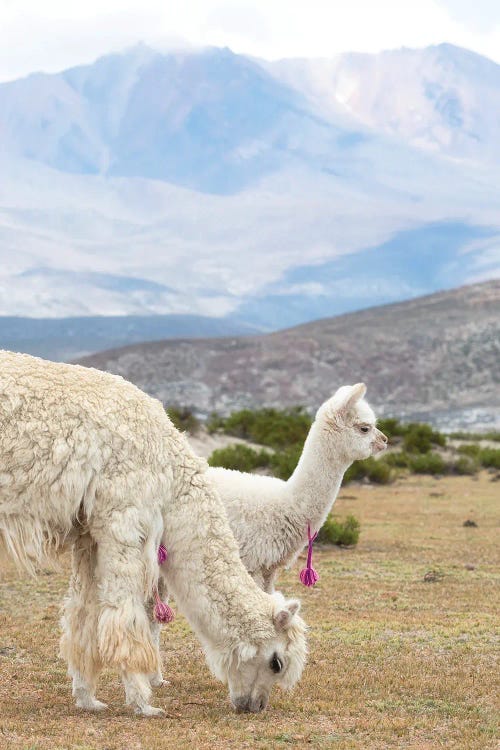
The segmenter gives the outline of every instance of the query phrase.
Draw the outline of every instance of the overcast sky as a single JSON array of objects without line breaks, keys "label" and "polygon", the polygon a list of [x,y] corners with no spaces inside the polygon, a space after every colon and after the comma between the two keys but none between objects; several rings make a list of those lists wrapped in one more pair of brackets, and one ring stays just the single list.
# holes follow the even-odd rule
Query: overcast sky
[{"label": "overcast sky", "polygon": [[54,71],[92,60],[102,54],[120,49],[142,41],[160,49],[179,46],[182,40],[196,46],[203,45],[228,46],[235,51],[272,59],[295,56],[330,56],[348,50],[371,52],[404,46],[419,47],[446,41],[474,50],[500,62],[500,0],[174,0],[21,0],[0,0],[0,81],[15,78],[36,70]]}]

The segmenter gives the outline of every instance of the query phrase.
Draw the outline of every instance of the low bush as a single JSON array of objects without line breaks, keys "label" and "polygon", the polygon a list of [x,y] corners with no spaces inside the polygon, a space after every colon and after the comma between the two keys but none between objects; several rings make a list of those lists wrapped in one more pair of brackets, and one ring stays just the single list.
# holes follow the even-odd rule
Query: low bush
[{"label": "low bush", "polygon": [[478,459],[481,465],[486,468],[491,468],[500,469],[500,449],[488,448],[482,448],[479,453]]},{"label": "low bush", "polygon": [[302,452],[302,447],[301,443],[284,450],[276,452],[270,456],[270,465],[273,475],[285,481],[291,476],[296,467]]},{"label": "low bush", "polygon": [[360,523],[354,516],[350,515],[343,521],[334,519],[332,516],[328,516],[325,522],[319,532],[317,539],[320,543],[347,546],[351,546],[357,544],[360,532]]},{"label": "low bush", "polygon": [[457,447],[457,453],[472,457],[477,458],[482,448],[477,444],[468,444]]},{"label": "low bush", "polygon": [[426,474],[437,475],[446,473],[447,466],[443,458],[439,454],[431,452],[419,454],[412,456],[409,469],[418,474]]},{"label": "low bush", "polygon": [[343,484],[365,478],[374,483],[381,484],[389,484],[393,479],[393,474],[390,466],[386,463],[384,459],[376,460],[373,457],[368,459],[357,461],[348,468],[344,475]]},{"label": "low bush", "polygon": [[411,455],[404,451],[394,451],[384,456],[382,460],[389,466],[397,468],[408,468],[411,463]]},{"label": "low bush", "polygon": [[433,430],[430,425],[421,423],[409,423],[406,427],[403,439],[403,446],[406,451],[411,452],[426,453],[430,451],[433,445],[444,447],[446,443],[446,437],[442,434]]},{"label": "low bush", "polygon": [[200,429],[200,422],[189,408],[183,407],[166,406],[165,409],[174,426],[181,431],[185,431],[194,434]]},{"label": "low bush", "polygon": [[483,448],[476,444],[467,444],[459,447],[458,452],[464,456],[465,456],[475,459],[479,465],[485,468],[500,468],[500,449],[492,448],[487,447]]},{"label": "low bush", "polygon": [[455,461],[451,465],[451,471],[456,474],[463,475],[473,475],[477,472],[479,468],[479,464],[476,458],[466,455],[462,455]]},{"label": "low bush", "polygon": [[238,470],[244,472],[250,472],[258,468],[270,466],[271,454],[265,450],[257,451],[245,445],[236,444],[223,448],[214,450],[208,460],[209,465],[215,467],[222,467],[228,469]]},{"label": "low bush", "polygon": [[225,419],[216,412],[212,412],[209,416],[205,424],[207,430],[209,434],[212,434],[223,429],[225,423]]},{"label": "low bush", "polygon": [[224,433],[277,449],[299,444],[303,445],[312,423],[310,416],[300,407],[282,410],[268,408],[252,411],[247,409],[232,413],[228,418],[224,419],[214,415],[209,422],[209,428],[213,431],[217,429],[222,430]]}]

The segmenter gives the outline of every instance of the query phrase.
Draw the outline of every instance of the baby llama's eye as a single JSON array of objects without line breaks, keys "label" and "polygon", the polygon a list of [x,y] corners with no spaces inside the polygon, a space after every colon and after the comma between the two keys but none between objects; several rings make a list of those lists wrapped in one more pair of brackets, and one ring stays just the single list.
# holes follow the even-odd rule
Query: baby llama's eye
[{"label": "baby llama's eye", "polygon": [[276,674],[280,673],[283,667],[281,660],[280,660],[276,654],[274,654],[271,660],[269,665],[271,670]]},{"label": "baby llama's eye", "polygon": [[370,429],[370,427],[368,426],[361,426],[360,428],[361,432],[366,433],[368,433]]}]

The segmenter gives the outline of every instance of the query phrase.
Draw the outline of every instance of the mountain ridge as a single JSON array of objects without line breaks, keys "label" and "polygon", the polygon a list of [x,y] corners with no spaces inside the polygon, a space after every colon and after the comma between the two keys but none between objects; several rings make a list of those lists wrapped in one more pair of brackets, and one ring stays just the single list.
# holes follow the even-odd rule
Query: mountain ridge
[{"label": "mountain ridge", "polygon": [[214,410],[224,413],[246,407],[303,405],[314,411],[339,385],[363,380],[368,383],[369,399],[381,414],[430,421],[446,429],[498,428],[500,424],[500,375],[498,371],[500,352],[500,281],[491,281],[422,297],[408,302],[382,306],[305,324],[279,332],[237,338],[145,343],[95,355],[78,361],[124,376],[164,403],[190,407],[207,414]]},{"label": "mountain ridge", "polygon": [[[495,65],[455,48],[442,47],[310,63],[307,74],[301,61],[266,64],[222,49],[164,54],[142,47],[56,74],[41,74],[0,85],[0,315],[62,318],[67,316],[189,314],[220,318],[235,317],[254,327],[270,329],[500,275],[500,201],[498,197],[498,124],[500,120],[500,84]],[[459,101],[460,122],[453,123],[453,103]],[[304,92],[305,73],[311,78],[311,91]],[[377,78],[376,95],[364,96]],[[429,95],[430,83],[446,94]],[[335,112],[328,111],[328,101],[335,101]],[[409,85],[401,85],[407,70]]]}]

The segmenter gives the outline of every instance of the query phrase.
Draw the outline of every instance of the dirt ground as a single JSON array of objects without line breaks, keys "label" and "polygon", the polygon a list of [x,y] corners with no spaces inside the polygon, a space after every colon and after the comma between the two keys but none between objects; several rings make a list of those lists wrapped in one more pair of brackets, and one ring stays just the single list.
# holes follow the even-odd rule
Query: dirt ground
[{"label": "dirt ground", "polygon": [[[231,709],[224,689],[209,673],[197,642],[181,616],[163,631],[163,658],[170,685],[158,690],[153,702],[167,711],[167,719],[139,719],[123,706],[123,692],[117,675],[107,671],[101,680],[98,697],[110,705],[103,715],[88,715],[74,707],[64,664],[57,659],[59,609],[68,574],[43,574],[36,580],[18,577],[12,567],[4,562],[0,584],[0,748],[12,750],[139,750],[308,747],[337,749],[386,750],[390,748],[488,750],[498,747],[497,714],[499,689],[498,640],[499,582],[498,513],[500,486],[487,472],[477,477],[410,477],[389,486],[350,485],[342,489],[335,510],[340,517],[352,512],[362,523],[359,546],[351,549],[325,548],[316,551],[314,564],[322,577],[314,589],[306,589],[298,582],[298,567],[281,577],[284,592],[302,597],[303,614],[310,627],[310,657],[302,680],[292,693],[273,693],[268,710],[262,715],[236,715]],[[470,518],[477,526],[462,526]]]}]

